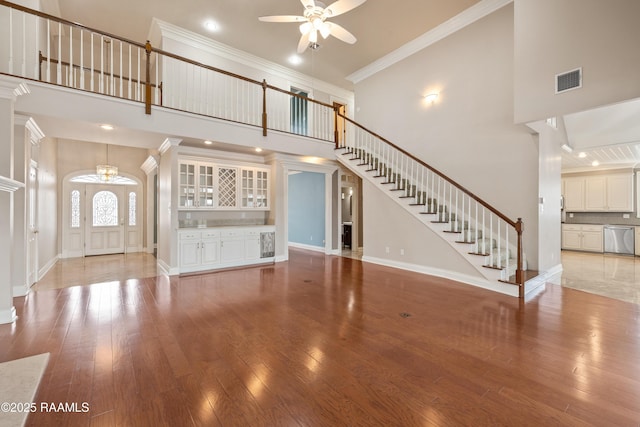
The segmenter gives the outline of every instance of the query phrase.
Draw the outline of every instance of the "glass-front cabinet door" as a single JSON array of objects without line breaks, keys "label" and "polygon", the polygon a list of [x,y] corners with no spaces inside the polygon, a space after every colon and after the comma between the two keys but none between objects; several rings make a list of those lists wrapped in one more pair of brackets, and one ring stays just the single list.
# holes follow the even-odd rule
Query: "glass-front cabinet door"
[{"label": "glass-front cabinet door", "polygon": [[268,171],[261,170],[257,170],[256,185],[256,207],[261,208],[268,208],[269,204],[268,203]]},{"label": "glass-front cabinet door", "polygon": [[246,208],[254,207],[254,170],[246,169],[242,169],[242,177],[241,190],[242,194],[241,199],[241,207]]},{"label": "glass-front cabinet door", "polygon": [[201,208],[215,208],[214,197],[214,165],[201,164],[198,166],[199,174],[198,180],[199,196],[198,206]]},{"label": "glass-front cabinet door", "polygon": [[194,163],[179,163],[179,181],[180,185],[179,190],[179,207],[188,208],[196,207],[196,164]]}]

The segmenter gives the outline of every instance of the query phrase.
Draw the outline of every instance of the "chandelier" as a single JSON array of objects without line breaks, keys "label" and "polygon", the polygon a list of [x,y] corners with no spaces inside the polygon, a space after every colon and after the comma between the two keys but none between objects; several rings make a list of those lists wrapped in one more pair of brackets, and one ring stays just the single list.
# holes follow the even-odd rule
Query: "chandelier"
[{"label": "chandelier", "polygon": [[118,176],[118,167],[109,164],[109,147],[108,143],[106,149],[107,153],[106,164],[100,164],[96,166],[96,173],[101,181],[106,182],[110,182]]}]

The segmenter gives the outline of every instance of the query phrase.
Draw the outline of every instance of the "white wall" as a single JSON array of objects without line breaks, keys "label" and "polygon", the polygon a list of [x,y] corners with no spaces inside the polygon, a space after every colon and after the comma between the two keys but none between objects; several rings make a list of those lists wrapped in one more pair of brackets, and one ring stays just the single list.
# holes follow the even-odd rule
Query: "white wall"
[{"label": "white wall", "polygon": [[[408,151],[449,176],[514,220],[522,216],[525,227],[524,244],[530,267],[535,268],[537,264],[537,213],[538,151],[534,140],[527,128],[513,125],[513,6],[509,5],[454,34],[356,85],[356,120]],[[387,222],[376,220],[366,208],[371,205],[365,199],[365,256],[369,247],[382,247],[375,230],[386,226]],[[427,105],[421,97],[436,90],[441,94],[435,103]],[[407,233],[406,240],[415,238],[411,233]]]},{"label": "white wall", "polygon": [[[640,38],[640,26],[637,21],[640,16],[640,3],[636,0],[515,0],[515,119],[516,123],[531,122],[569,113],[587,110],[598,106],[640,97],[640,50],[637,45]],[[583,67],[583,88],[555,95],[555,75],[578,68]]]},{"label": "white wall", "polygon": [[57,165],[58,157],[58,145],[57,140],[45,137],[40,141],[37,158],[38,162],[38,226],[39,230],[38,239],[38,267],[41,271],[56,261],[61,249],[58,229],[58,212],[50,207],[58,205],[59,196],[58,189],[58,177],[59,177]]}]

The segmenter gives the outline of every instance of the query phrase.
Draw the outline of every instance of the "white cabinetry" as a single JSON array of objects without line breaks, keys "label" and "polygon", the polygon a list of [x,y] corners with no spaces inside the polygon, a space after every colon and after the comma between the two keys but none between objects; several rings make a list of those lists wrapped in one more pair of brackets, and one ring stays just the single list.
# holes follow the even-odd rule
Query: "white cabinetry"
[{"label": "white cabinetry", "polygon": [[179,246],[180,268],[180,272],[187,272],[210,269],[216,268],[220,261],[219,256],[219,252],[220,232],[211,230],[203,231],[195,231],[189,230],[179,232]]},{"label": "white cabinetry", "polygon": [[178,205],[180,208],[197,209],[210,209],[215,207],[214,186],[214,165],[201,162],[193,162],[181,161],[179,164],[179,196]]},{"label": "white cabinetry", "polygon": [[249,226],[247,227],[226,227],[202,229],[186,229],[178,231],[179,239],[179,269],[180,273],[208,270],[254,264],[269,263],[275,261],[274,244],[275,226]]},{"label": "white cabinetry", "polygon": [[603,225],[570,224],[562,224],[562,249],[577,250],[596,252],[603,252]]},{"label": "white cabinetry", "polygon": [[570,212],[585,211],[585,181],[583,177],[577,178],[571,177],[562,179],[562,184],[564,203],[564,211]]},{"label": "white cabinetry", "polygon": [[633,175],[630,173],[619,173],[617,174],[595,175],[572,177],[564,177],[562,180],[562,186],[564,201],[564,209],[568,212],[578,212],[582,211],[591,212],[633,212]]},{"label": "white cabinetry", "polygon": [[250,208],[267,209],[269,206],[269,170],[257,168],[243,168],[241,171],[241,208]]},{"label": "white cabinetry", "polygon": [[640,256],[640,226],[636,226],[635,229],[635,254],[636,256]]}]

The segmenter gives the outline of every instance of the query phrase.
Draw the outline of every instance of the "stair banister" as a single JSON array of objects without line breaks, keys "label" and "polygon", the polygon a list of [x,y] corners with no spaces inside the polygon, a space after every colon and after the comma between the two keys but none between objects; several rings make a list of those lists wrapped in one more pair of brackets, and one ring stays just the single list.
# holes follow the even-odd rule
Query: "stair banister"
[{"label": "stair banister", "polygon": [[[524,292],[523,255],[522,237],[523,229],[523,223],[521,217],[514,221],[482,199],[443,173],[427,164],[410,153],[394,144],[387,139],[370,130],[346,116],[337,112],[337,114],[340,118],[385,143],[391,149],[411,159],[438,176],[437,194],[439,201],[441,196],[441,182],[443,181],[459,189],[470,198],[474,200],[481,205],[493,215],[500,219],[505,223],[515,229],[517,236],[517,256],[516,281],[520,289],[521,298]],[[498,252],[498,266],[501,262],[500,246]],[[442,195],[446,197],[446,189],[442,188]],[[493,228],[493,222],[490,217],[490,227]],[[494,264],[493,253],[491,255],[492,259],[491,263]],[[343,148],[336,144],[336,149]],[[490,235],[493,235],[493,230],[490,230]],[[437,205],[435,210],[440,211]],[[500,233],[500,227],[498,227],[498,233]],[[486,236],[483,236],[483,240],[486,240]],[[492,252],[494,248],[489,248]]]}]

